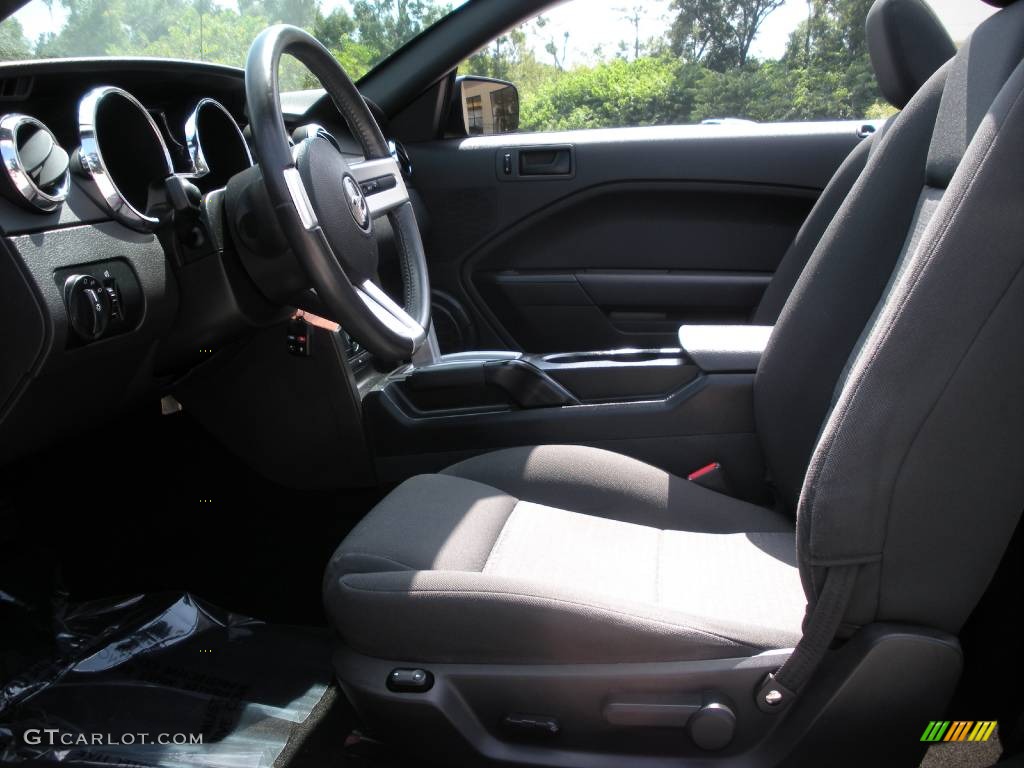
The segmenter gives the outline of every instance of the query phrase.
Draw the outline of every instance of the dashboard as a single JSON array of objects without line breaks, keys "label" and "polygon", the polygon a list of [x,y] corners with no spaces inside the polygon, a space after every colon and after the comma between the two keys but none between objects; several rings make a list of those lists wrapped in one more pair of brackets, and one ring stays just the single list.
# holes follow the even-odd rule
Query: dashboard
[{"label": "dashboard", "polygon": [[[0,233],[0,322],[3,328],[0,370],[0,463],[27,453],[61,436],[96,429],[106,416],[164,391],[191,370],[250,330],[286,321],[290,310],[268,301],[252,284],[232,250],[223,212],[224,187],[229,178],[252,167],[242,70],[202,63],[147,59],[74,59],[0,65]],[[361,156],[360,148],[333,109],[316,125],[309,124],[315,105],[306,115],[284,114],[289,132],[325,131],[346,155]]]}]

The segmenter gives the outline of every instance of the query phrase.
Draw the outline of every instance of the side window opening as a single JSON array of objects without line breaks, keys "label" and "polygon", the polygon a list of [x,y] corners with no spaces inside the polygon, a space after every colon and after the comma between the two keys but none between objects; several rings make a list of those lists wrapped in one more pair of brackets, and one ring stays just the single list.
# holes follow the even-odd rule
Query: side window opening
[{"label": "side window opening", "polygon": [[[869,58],[864,27],[873,0],[645,0],[631,4],[626,0],[573,0],[548,11],[497,38],[460,65],[458,74],[506,80],[518,88],[519,110],[518,130],[528,132],[680,124],[725,124],[797,121],[883,119],[896,112],[879,93]],[[959,41],[990,12],[983,4],[949,0],[928,0]]]}]

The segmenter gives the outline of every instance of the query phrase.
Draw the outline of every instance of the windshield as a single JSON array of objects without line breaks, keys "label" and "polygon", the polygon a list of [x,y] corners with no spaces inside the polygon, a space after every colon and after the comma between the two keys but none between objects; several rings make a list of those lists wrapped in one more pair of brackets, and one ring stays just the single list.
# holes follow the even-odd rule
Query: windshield
[{"label": "windshield", "polygon": [[[277,22],[290,23],[309,31],[331,50],[354,80],[425,29],[466,0],[32,0],[0,25],[0,61],[91,56],[139,56],[196,60],[242,67],[249,47],[260,30]],[[287,79],[282,72],[282,87],[306,87],[301,73],[292,72]]]}]

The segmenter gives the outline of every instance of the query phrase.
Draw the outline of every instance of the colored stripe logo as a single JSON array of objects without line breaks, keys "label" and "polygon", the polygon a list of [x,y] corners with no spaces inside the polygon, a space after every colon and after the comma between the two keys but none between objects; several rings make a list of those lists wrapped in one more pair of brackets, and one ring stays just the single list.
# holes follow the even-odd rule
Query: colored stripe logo
[{"label": "colored stripe logo", "polygon": [[997,721],[930,721],[921,737],[921,742],[961,742],[965,741],[978,742],[985,742],[990,738],[997,725]]}]

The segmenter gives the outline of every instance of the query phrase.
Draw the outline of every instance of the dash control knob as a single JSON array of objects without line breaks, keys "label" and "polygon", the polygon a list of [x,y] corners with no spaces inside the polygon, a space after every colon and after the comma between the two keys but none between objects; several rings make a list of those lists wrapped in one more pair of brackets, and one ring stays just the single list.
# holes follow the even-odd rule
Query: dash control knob
[{"label": "dash control knob", "polygon": [[109,294],[98,280],[92,276],[75,274],[67,278],[64,285],[64,297],[71,327],[79,337],[87,341],[95,340],[101,337],[109,325],[111,313],[111,299]]}]

